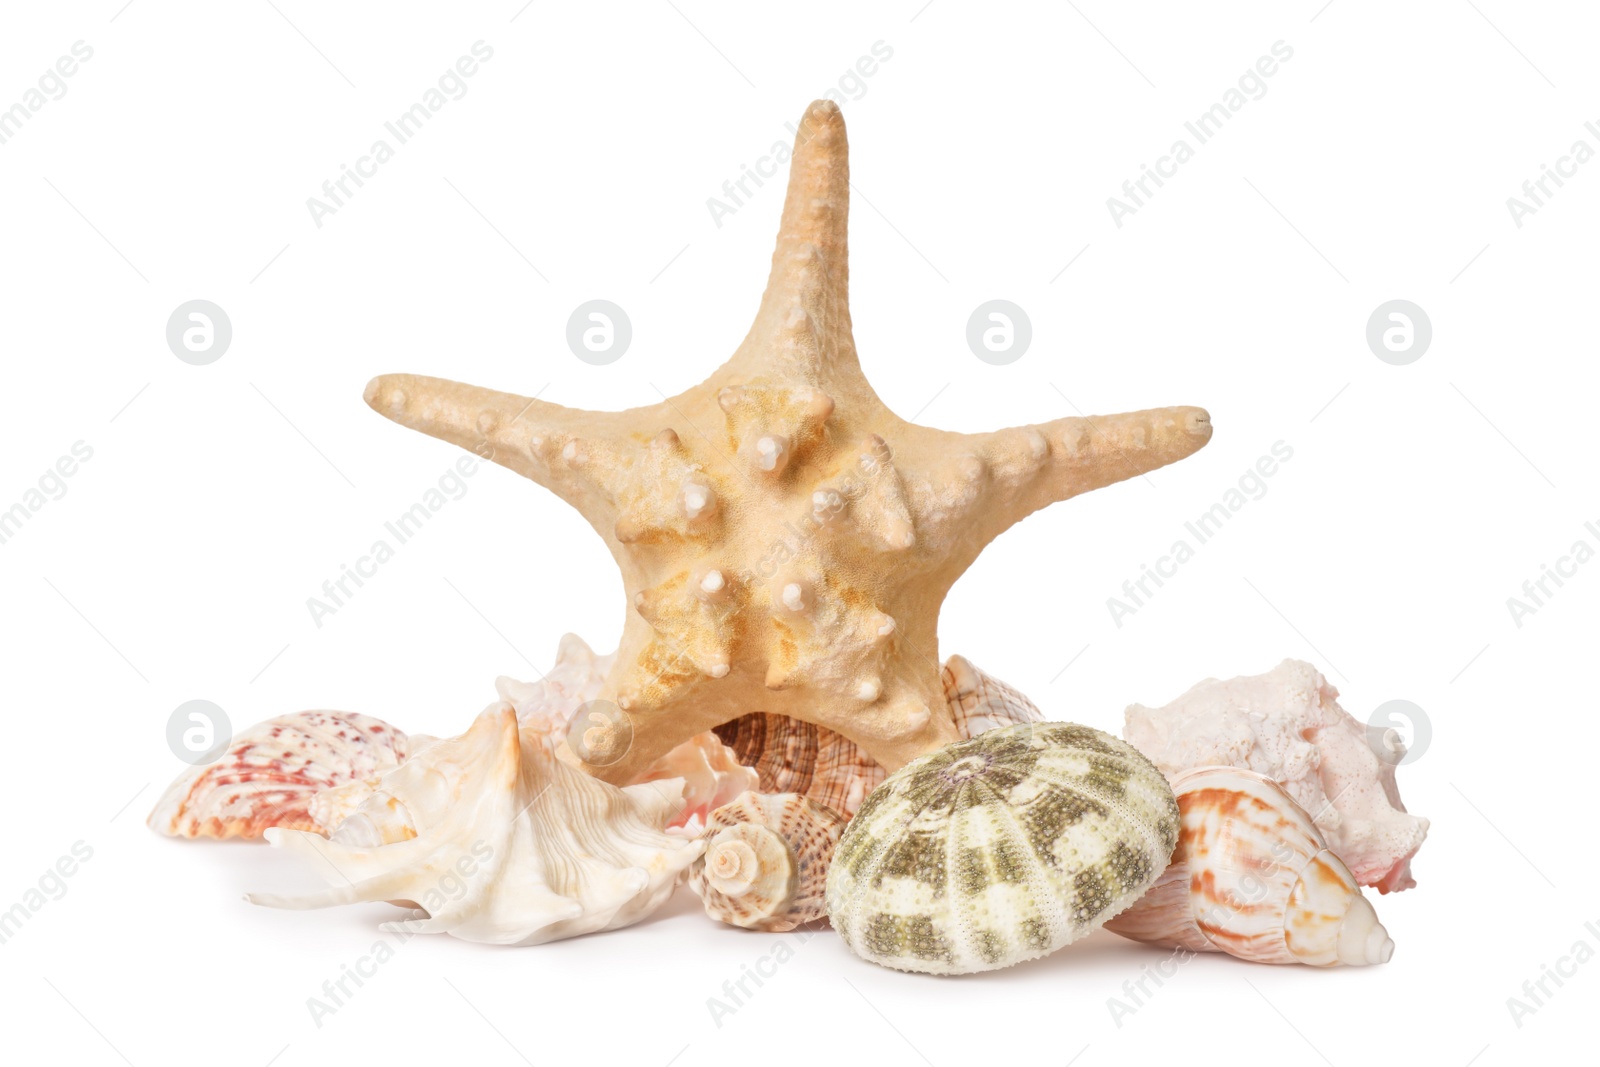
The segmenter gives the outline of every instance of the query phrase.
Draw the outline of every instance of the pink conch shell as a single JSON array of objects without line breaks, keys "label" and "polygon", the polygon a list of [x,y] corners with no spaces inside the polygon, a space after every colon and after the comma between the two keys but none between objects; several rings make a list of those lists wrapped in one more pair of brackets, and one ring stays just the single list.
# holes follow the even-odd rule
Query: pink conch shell
[{"label": "pink conch shell", "polygon": [[666,779],[683,779],[682,789],[685,806],[669,824],[669,829],[680,828],[697,835],[713,810],[758,787],[759,777],[754,769],[739,764],[732,749],[723,744],[713,732],[706,731],[677,746],[650,766],[636,784]]},{"label": "pink conch shell", "polygon": [[153,830],[170,836],[192,838],[260,838],[268,827],[325,831],[312,812],[313,798],[322,790],[378,776],[405,760],[410,746],[406,734],[377,719],[355,713],[313,710],[285,715],[259,723],[235,736],[221,757],[211,765],[191,767],[178,776],[163,794],[146,822]]},{"label": "pink conch shell", "polygon": [[1170,778],[1187,768],[1221,765],[1257,771],[1277,781],[1310,816],[1328,843],[1360,883],[1385,893],[1414,887],[1409,862],[1425,840],[1429,821],[1406,813],[1395,783],[1396,753],[1390,748],[1384,757],[1384,732],[1360,724],[1337,704],[1337,692],[1311,664],[1287,659],[1267,675],[1202,681],[1164,708],[1128,707],[1123,737],[1150,758]]},{"label": "pink conch shell", "polygon": [[760,794],[748,792],[711,813],[705,829],[706,852],[691,865],[690,886],[701,899],[707,914],[728,924],[755,930],[781,932],[826,917],[824,898],[828,865],[847,820],[837,813],[796,794]]},{"label": "pink conch shell", "polygon": [[1105,924],[1106,928],[1129,938],[1195,951],[1219,951],[1250,961],[1276,964],[1363,965],[1388,962],[1395,947],[1344,863],[1329,850],[1307,813],[1278,785],[1264,775],[1229,767],[1204,767],[1181,772],[1171,779],[1181,817],[1178,845],[1164,874],[1134,905]]}]

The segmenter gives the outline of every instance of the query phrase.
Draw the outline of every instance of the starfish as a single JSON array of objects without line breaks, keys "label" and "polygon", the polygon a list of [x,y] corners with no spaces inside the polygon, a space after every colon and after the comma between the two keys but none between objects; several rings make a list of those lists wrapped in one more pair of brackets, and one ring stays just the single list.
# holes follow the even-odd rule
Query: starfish
[{"label": "starfish", "polygon": [[365,401],[389,419],[488,457],[554,492],[581,513],[605,541],[622,573],[629,600],[618,656],[602,695],[623,712],[585,735],[586,771],[614,783],[630,782],[658,757],[691,736],[757,710],[783,714],[844,735],[889,770],[958,739],[942,686],[935,631],[942,601],[955,581],[997,535],[1043,506],[1159,468],[1196,452],[1211,436],[1210,416],[1200,407],[1170,407],[963,435],[908,423],[889,410],[870,387],[857,358],[847,298],[848,161],[844,121],[836,104],[818,100],[800,122],[769,281],[744,343],[705,382],[656,405],[619,412],[591,412],[436,378],[401,374],[378,376],[366,387]]}]

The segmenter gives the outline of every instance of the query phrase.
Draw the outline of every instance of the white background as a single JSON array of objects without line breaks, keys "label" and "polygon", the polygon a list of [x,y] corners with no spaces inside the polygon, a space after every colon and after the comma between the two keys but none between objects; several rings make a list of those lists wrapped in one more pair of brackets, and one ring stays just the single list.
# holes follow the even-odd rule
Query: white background
[{"label": "white background", "polygon": [[[1518,1028],[1505,1002],[1596,925],[1593,659],[1600,564],[1586,565],[1518,628],[1505,603],[1600,520],[1595,484],[1594,259],[1600,162],[1590,163],[1518,229],[1505,202],[1600,119],[1595,13],[1583,5],[1347,0],[1217,5],[827,4],[346,4],[105,1],[6,6],[0,31],[0,107],[13,105],[79,39],[95,54],[0,151],[0,285],[6,379],[0,509],[17,502],[80,439],[94,454],[0,551],[7,709],[3,909],[81,839],[94,855],[0,952],[6,1059],[114,1064],[512,1063],[1023,1062],[1521,1063],[1570,1057],[1600,985],[1600,961],[1586,965]],[[1425,709],[1433,740],[1399,775],[1405,804],[1434,823],[1411,891],[1375,900],[1398,948],[1389,966],[1324,972],[1197,958],[1118,1026],[1106,1002],[1166,954],[1103,933],[1042,961],[986,976],[936,981],[863,964],[823,929],[719,1027],[706,1004],[779,940],[710,923],[687,890],[638,928],[516,951],[419,936],[319,1029],[305,1002],[377,941],[383,905],[302,914],[251,908],[245,890],[310,886],[311,876],[265,848],[162,840],[140,821],[179,765],[165,745],[166,718],[185,699],[215,700],[238,726],[307,706],[363,710],[415,732],[458,733],[493,695],[492,678],[547,668],[565,630],[609,650],[624,617],[620,582],[599,539],[552,495],[492,466],[319,629],[305,603],[433,484],[458,453],[369,412],[362,385],[387,370],[430,373],[595,409],[648,405],[702,379],[735,348],[757,306],[782,197],[780,176],[717,227],[705,203],[880,40],[894,50],[845,109],[852,149],[852,309],[865,370],[890,408],[928,424],[962,431],[1182,402],[1207,406],[1217,429],[1208,448],[1180,464],[1047,510],[1000,539],[953,591],[942,617],[943,644],[1032,695],[1050,715],[1117,731],[1128,702],[1165,703],[1201,677],[1263,672],[1288,655],[1315,661],[1359,719],[1394,697]],[[426,128],[319,230],[305,204],[481,38],[495,54]],[[1294,58],[1121,229],[1105,204],[1280,39]],[[1281,439],[1294,457],[1148,604],[1117,627],[1105,604]],[[1023,359],[1002,368],[976,360],[963,335],[972,308],[999,296],[1027,309],[1035,337]],[[1363,338],[1372,309],[1395,297],[1416,301],[1433,320],[1433,346],[1409,367],[1380,363]],[[580,363],[563,343],[567,315],[595,296],[628,310],[634,345],[609,367]],[[168,314],[195,297],[226,308],[235,338],[212,366],[182,364],[164,342]]]}]

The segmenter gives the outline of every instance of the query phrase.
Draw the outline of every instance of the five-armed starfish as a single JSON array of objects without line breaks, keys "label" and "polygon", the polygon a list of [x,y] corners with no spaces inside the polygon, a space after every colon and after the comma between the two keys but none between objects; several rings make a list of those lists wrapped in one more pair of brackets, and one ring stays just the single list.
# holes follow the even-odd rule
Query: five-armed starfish
[{"label": "five-armed starfish", "polygon": [[[842,116],[833,102],[815,102],[802,119],[769,281],[753,326],[736,353],[705,382],[659,404],[615,413],[589,412],[426,376],[386,375],[372,380],[364,396],[376,411],[407,426],[487,456],[557,493],[596,527],[619,565],[630,600],[618,658],[604,694],[626,713],[610,757],[587,768],[612,783],[632,780],[657,757],[693,735],[755,710],[784,714],[841,733],[890,770],[957,738],[940,681],[935,625],[945,593],[992,539],[1038,508],[1166,465],[1193,453],[1210,438],[1209,416],[1199,407],[1172,407],[965,435],[902,421],[875,396],[858,363],[847,300],[848,148]],[[608,747],[590,736],[590,753]]]}]

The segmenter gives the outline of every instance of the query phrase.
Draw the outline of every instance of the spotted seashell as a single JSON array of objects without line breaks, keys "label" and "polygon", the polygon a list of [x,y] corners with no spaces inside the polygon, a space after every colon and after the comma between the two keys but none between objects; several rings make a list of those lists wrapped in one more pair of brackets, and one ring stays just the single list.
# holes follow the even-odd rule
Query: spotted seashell
[{"label": "spotted seashell", "polygon": [[1309,816],[1279,784],[1261,774],[1229,767],[1203,767],[1179,773],[1171,779],[1181,816],[1179,841],[1168,869],[1143,898],[1108,923],[1106,928],[1131,939],[1198,951],[1222,952],[1253,962],[1326,966],[1379,964],[1390,960],[1394,946],[1348,867],[1330,849]]},{"label": "spotted seashell", "polygon": [[779,932],[825,917],[824,896],[827,868],[847,819],[799,794],[763,794],[748,792],[712,812],[705,831],[706,853],[691,866],[690,885],[711,917],[742,928]]},{"label": "spotted seashell", "polygon": [[406,759],[410,745],[405,734],[376,718],[349,712],[313,710],[280,716],[255,725],[235,736],[215,763],[188,768],[169,785],[147,820],[149,827],[168,836],[191,838],[260,838],[268,827],[277,827],[324,832],[329,828],[316,820],[312,800],[323,790],[377,777]]},{"label": "spotted seashell", "polygon": [[1091,932],[1137,899],[1166,867],[1178,837],[1179,815],[1170,787],[1154,766],[1131,746],[1103,732],[1074,724],[1049,722],[1005,727],[948,746],[901,767],[868,797],[839,841],[825,890],[828,915],[844,942],[862,958],[898,969],[946,975],[991,970],[1045,955]]}]

